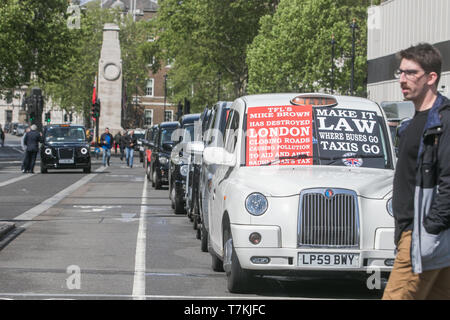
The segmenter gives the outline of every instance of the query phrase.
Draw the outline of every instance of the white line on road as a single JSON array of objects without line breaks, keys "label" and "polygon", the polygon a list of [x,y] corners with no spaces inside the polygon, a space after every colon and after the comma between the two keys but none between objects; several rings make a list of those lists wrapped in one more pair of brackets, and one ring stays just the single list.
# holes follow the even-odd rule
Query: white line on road
[{"label": "white line on road", "polygon": [[144,183],[142,195],[141,210],[140,209],[139,225],[137,237],[136,251],[135,258],[135,270],[132,295],[133,299],[137,299],[141,300],[145,299],[146,285],[145,281],[146,267],[146,227],[147,193],[147,185],[148,187],[147,179],[144,179]]},{"label": "white line on road", "polygon": [[[98,175],[96,174],[89,174],[70,186],[63,190],[58,193],[52,197],[44,201],[40,204],[32,208],[18,216],[13,219],[15,220],[28,220],[32,221],[36,217],[42,213],[49,209],[73,192],[88,182],[92,179]],[[94,172],[102,172],[107,167],[101,167]],[[25,228],[32,224],[32,222],[29,222],[22,227],[26,227]]]},{"label": "white line on road", "polygon": [[[10,184],[26,179],[34,175],[32,174],[28,174],[24,175],[14,178],[8,180],[0,183],[0,187],[3,187]],[[4,173],[3,171],[2,173]],[[16,172],[17,174],[17,171]]]},{"label": "white line on road", "polygon": [[[260,296],[248,295],[242,296],[238,295],[228,296],[206,296],[184,295],[145,295],[141,297],[144,299],[161,299],[165,300],[169,299],[182,300],[190,300],[194,299],[205,300],[237,300],[235,299],[244,300],[291,300],[310,300],[313,298],[295,297],[265,296]],[[57,299],[72,298],[77,298],[81,299],[86,298],[134,298],[134,296],[119,294],[68,294],[46,293],[0,293],[0,297],[49,297]]]}]

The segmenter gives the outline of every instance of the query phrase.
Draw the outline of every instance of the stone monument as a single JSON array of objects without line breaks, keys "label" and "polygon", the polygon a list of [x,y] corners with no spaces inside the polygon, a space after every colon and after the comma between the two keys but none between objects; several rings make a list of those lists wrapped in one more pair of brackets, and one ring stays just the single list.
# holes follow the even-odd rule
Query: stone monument
[{"label": "stone monument", "polygon": [[122,94],[122,83],[123,79],[121,53],[119,37],[120,28],[115,24],[105,24],[103,31],[103,41],[99,63],[98,82],[98,97],[100,100],[101,106],[99,128],[99,136],[102,134],[107,126],[113,135],[122,129],[121,124]]}]

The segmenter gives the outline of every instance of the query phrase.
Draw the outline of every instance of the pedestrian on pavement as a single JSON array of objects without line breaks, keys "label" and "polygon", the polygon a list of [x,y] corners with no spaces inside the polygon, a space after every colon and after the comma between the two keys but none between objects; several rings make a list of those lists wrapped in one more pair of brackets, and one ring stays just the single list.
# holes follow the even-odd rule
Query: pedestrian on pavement
[{"label": "pedestrian on pavement", "polygon": [[113,144],[113,136],[109,133],[109,128],[105,128],[105,132],[101,135],[100,140],[100,144],[103,150],[103,166],[110,166],[111,151]]},{"label": "pedestrian on pavement", "polygon": [[21,167],[21,171],[23,172],[25,171],[25,167],[26,151],[26,147],[25,142],[26,134],[31,131],[30,127],[27,127],[23,136],[22,135],[21,144],[22,150],[24,151],[24,155],[22,161]]},{"label": "pedestrian on pavement", "polygon": [[120,141],[122,137],[120,130],[119,130],[117,134],[114,137],[114,142],[115,154],[117,154],[117,148],[121,146],[120,145],[121,141]]},{"label": "pedestrian on pavement", "polygon": [[137,143],[137,139],[135,135],[134,134],[134,130],[130,130],[128,134],[125,137],[125,141],[126,155],[127,167],[128,165],[131,169],[133,167],[134,151],[134,149]]},{"label": "pedestrian on pavement", "polygon": [[0,123],[0,143],[1,147],[4,147],[5,134],[2,128],[2,126]]},{"label": "pedestrian on pavement", "polygon": [[37,131],[37,125],[33,124],[30,129],[31,129],[25,136],[24,140],[24,144],[26,147],[24,165],[24,173],[34,173],[34,168],[38,151],[39,151],[39,142],[42,142],[42,134]]},{"label": "pedestrian on pavement", "polygon": [[393,185],[393,209],[395,224],[396,260],[382,299],[450,299],[450,101],[437,91],[441,70],[442,58],[440,52],[430,44],[419,44],[398,52],[400,65],[396,73],[404,98],[413,102],[416,110],[414,117],[400,126],[398,130],[399,140],[398,158]]},{"label": "pedestrian on pavement", "polygon": [[124,129],[122,136],[121,134],[121,136],[119,144],[120,152],[120,158],[122,162],[125,155],[125,140],[127,133]]}]

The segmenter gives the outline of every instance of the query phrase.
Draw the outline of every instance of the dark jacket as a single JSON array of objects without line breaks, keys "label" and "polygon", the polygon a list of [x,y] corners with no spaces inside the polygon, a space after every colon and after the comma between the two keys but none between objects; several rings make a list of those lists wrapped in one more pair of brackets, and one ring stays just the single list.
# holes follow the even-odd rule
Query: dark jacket
[{"label": "dark jacket", "polygon": [[[113,136],[109,133],[103,133],[100,138],[100,145],[103,147],[101,148],[111,149],[113,145]],[[109,143],[108,145],[106,139],[107,135],[110,139],[109,138]]]},{"label": "dark jacket", "polygon": [[37,152],[39,149],[39,142],[43,142],[41,134],[38,131],[32,130],[26,134],[24,141],[24,145],[26,146],[26,150],[30,152]]},{"label": "dark jacket", "polygon": [[125,135],[123,139],[124,139],[124,144],[126,148],[130,148],[135,149],[137,145],[137,137],[133,134],[132,136],[128,134],[126,135]]},{"label": "dark jacket", "polygon": [[414,224],[411,249],[411,260],[413,268],[413,272],[418,273],[429,270],[444,268],[450,266],[450,101],[446,98],[439,94],[437,99],[429,113],[422,138],[418,156],[414,210],[415,210]]},{"label": "dark jacket", "polygon": [[118,146],[119,144],[120,148],[123,148],[123,142],[122,135],[119,133],[115,135],[114,137],[114,141]]}]

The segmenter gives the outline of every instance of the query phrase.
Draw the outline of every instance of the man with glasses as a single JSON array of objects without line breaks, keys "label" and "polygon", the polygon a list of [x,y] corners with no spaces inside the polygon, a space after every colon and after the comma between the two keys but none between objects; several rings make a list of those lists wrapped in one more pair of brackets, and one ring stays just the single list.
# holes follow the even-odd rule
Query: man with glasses
[{"label": "man with glasses", "polygon": [[450,101],[438,92],[437,88],[440,77],[442,60],[441,55],[437,49],[429,44],[420,44],[401,51],[397,55],[401,63],[396,73],[404,98],[414,103],[416,112],[413,118],[405,123],[398,129],[399,143],[399,150],[393,188],[393,209],[395,221],[395,243],[397,250],[394,266],[382,299],[450,299],[450,123]]}]

